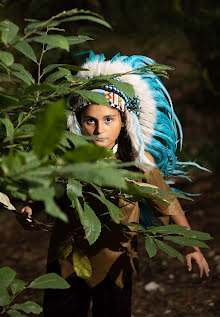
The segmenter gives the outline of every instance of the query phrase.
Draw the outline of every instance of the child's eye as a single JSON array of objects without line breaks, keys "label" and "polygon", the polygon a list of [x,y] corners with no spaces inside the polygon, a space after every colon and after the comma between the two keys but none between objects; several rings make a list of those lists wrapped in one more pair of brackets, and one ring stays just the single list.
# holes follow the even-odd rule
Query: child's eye
[{"label": "child's eye", "polygon": [[95,121],[91,118],[90,118],[85,121],[88,123],[93,123]]},{"label": "child's eye", "polygon": [[106,118],[107,123],[108,122],[111,122],[112,120],[112,118],[108,117],[110,118]]}]

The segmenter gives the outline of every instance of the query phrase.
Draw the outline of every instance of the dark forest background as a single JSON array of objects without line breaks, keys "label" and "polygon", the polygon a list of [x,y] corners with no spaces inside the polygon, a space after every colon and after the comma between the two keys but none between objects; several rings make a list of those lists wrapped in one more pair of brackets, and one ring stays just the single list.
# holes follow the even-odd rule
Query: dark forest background
[{"label": "dark forest background", "polygon": [[[212,174],[196,170],[193,174],[193,184],[182,184],[182,189],[187,192],[202,193],[193,203],[182,202],[184,209],[190,210],[189,217],[193,228],[211,233],[214,239],[210,244],[212,249],[203,251],[211,266],[211,278],[200,281],[196,269],[190,276],[176,260],[168,260],[160,255],[152,260],[140,257],[140,272],[134,283],[133,316],[138,317],[167,315],[178,316],[216,316],[220,310],[219,295],[220,261],[219,236],[219,213],[220,193],[219,189],[220,173],[220,143],[219,139],[220,115],[219,101],[220,93],[220,43],[219,39],[220,29],[220,4],[218,0],[104,0],[46,0],[0,0],[4,7],[0,7],[0,20],[6,18],[20,25],[25,26],[24,18],[41,19],[46,19],[64,10],[75,8],[91,10],[101,14],[112,26],[112,31],[94,23],[87,21],[68,24],[68,32],[73,35],[82,34],[90,36],[95,39],[72,49],[69,54],[57,49],[56,54],[52,53],[47,55],[47,63],[56,63],[81,64],[84,56],[75,56],[76,53],[92,49],[97,53],[103,52],[108,59],[120,51],[122,55],[139,54],[149,56],[158,62],[173,66],[175,70],[170,73],[170,80],[163,80],[171,96],[175,110],[183,127],[184,139],[183,151],[177,155],[183,160],[194,160],[212,171]],[[43,233],[35,233],[23,232],[15,222],[5,224],[2,216],[1,221],[4,225],[0,231],[0,236],[4,236],[5,241],[1,248],[1,253],[6,255],[2,265],[10,265],[16,268],[21,277],[33,279],[33,275],[41,275],[45,270],[48,237]],[[153,280],[161,286],[160,292],[147,294],[144,290],[144,285]],[[35,300],[42,303],[42,296]],[[140,247],[140,254],[144,253]]]}]

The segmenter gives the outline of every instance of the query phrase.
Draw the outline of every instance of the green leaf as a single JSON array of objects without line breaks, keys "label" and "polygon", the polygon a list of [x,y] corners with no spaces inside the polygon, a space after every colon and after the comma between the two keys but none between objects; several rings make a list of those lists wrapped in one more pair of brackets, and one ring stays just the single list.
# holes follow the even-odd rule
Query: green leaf
[{"label": "green leaf", "polygon": [[56,86],[54,85],[45,83],[39,84],[35,83],[37,84],[33,84],[24,89],[24,93],[28,95],[32,94],[37,91],[54,91],[56,90]]},{"label": "green leaf", "polygon": [[131,222],[127,222],[129,223],[121,221],[122,224],[128,227],[134,227],[139,229],[140,231],[145,232],[146,232],[145,228],[141,225],[139,223]]},{"label": "green leaf", "polygon": [[82,146],[75,149],[71,151],[67,151],[64,155],[64,158],[69,161],[74,162],[89,162],[87,161],[93,162],[97,161],[99,159],[104,159],[104,158],[112,156],[112,151],[111,151],[104,147],[100,147],[96,146],[93,144],[88,144],[83,146]]},{"label": "green leaf", "polygon": [[70,178],[68,179],[67,190],[67,195],[68,197],[71,201],[75,199],[75,197],[83,197],[82,192],[82,184],[78,181],[74,179]]},{"label": "green leaf", "polygon": [[41,311],[42,313],[42,309],[41,306],[36,303],[32,301],[26,301],[25,303],[19,304],[15,304],[10,307],[13,309],[15,309],[25,311],[23,312],[28,313],[39,314]]},{"label": "green leaf", "polygon": [[150,258],[154,257],[155,256],[157,252],[157,248],[155,243],[153,239],[150,237],[146,235],[145,238],[145,247],[148,254]]},{"label": "green leaf", "polygon": [[[4,63],[0,62],[0,69],[2,73],[7,73],[9,77],[10,73],[10,70],[9,69]],[[5,76],[5,81],[10,81],[10,80],[8,77],[7,80]]]},{"label": "green leaf", "polygon": [[90,245],[92,245],[98,238],[100,234],[101,230],[101,223],[99,219],[96,215],[92,208],[86,203],[84,202],[83,226],[84,226],[87,239]]},{"label": "green leaf", "polygon": [[89,40],[94,40],[90,37],[82,35],[77,35],[79,36],[70,36],[66,37],[66,38],[68,42],[69,46],[83,43]]},{"label": "green leaf", "polygon": [[40,159],[52,153],[56,146],[60,141],[65,130],[66,124],[66,119],[64,110],[65,108],[65,103],[63,99],[57,101],[49,104],[44,112],[39,115],[36,125],[35,133],[33,139],[33,149],[36,154]]},{"label": "green leaf", "polygon": [[7,314],[11,316],[12,317],[23,317],[27,316],[20,313],[21,312],[12,309],[8,309],[10,310],[7,310]]},{"label": "green leaf", "polygon": [[14,279],[13,282],[12,281],[10,287],[13,295],[25,288],[25,285],[28,284],[24,281],[19,279]]},{"label": "green leaf", "polygon": [[61,67],[66,64],[52,64],[47,66],[43,69],[42,76],[56,68],[60,67],[61,65]]},{"label": "green leaf", "polygon": [[177,236],[166,236],[165,235],[164,240],[168,240],[173,242],[179,244],[186,246],[191,246],[195,247],[196,246],[198,247],[209,248],[208,245],[203,242],[199,241],[200,240],[193,239]]},{"label": "green leaf", "polygon": [[80,250],[75,250],[73,253],[73,266],[74,270],[78,277],[85,279],[89,279],[91,276],[92,272],[92,268],[89,260],[87,256]]},{"label": "green leaf", "polygon": [[87,90],[75,90],[75,93],[81,95],[84,99],[88,100],[91,104],[98,104],[107,106],[111,106],[110,105],[107,101],[104,95],[101,94],[93,91]]},{"label": "green leaf", "polygon": [[204,240],[209,240],[214,239],[209,235],[211,234],[203,232],[192,230],[186,230],[184,233],[184,237],[187,237],[195,239]]},{"label": "green leaf", "polygon": [[123,217],[124,215],[121,209],[117,206],[105,198],[102,197],[94,193],[89,193],[101,201],[108,209],[111,217],[115,223],[119,224],[120,222],[120,216],[122,216]]},{"label": "green leaf", "polygon": [[183,263],[184,261],[182,255],[177,251],[173,248],[171,247],[167,244],[162,241],[155,238],[153,238],[154,241],[161,250],[167,254],[171,256],[176,257]]},{"label": "green leaf", "polygon": [[78,72],[79,71],[86,71],[89,69],[84,68],[74,65],[63,64],[62,66],[65,68],[69,69],[70,70]]},{"label": "green leaf", "polygon": [[61,143],[65,141],[63,140],[69,140],[75,147],[79,147],[87,145],[89,143],[86,140],[86,138],[82,136],[76,135],[69,131],[65,131],[65,132],[61,141]]},{"label": "green leaf", "polygon": [[0,120],[4,125],[6,129],[6,132],[7,138],[8,136],[10,140],[11,138],[12,140],[14,132],[14,128],[13,124],[10,119],[6,117],[7,118],[0,118]]},{"label": "green leaf", "polygon": [[96,184],[100,186],[110,186],[114,187],[121,188],[125,187],[125,183],[124,178],[126,173],[123,173],[122,170],[118,170],[114,168],[97,163],[76,163],[67,167],[69,166],[66,166],[61,169],[65,172],[70,171],[74,171],[74,177],[82,181],[88,182],[89,183],[91,182]]},{"label": "green leaf", "polygon": [[81,71],[88,70],[75,65],[61,64],[52,64],[47,66],[43,69],[42,76],[56,68],[61,67],[63,67],[73,71]]},{"label": "green leaf", "polygon": [[0,34],[1,40],[6,46],[9,42],[10,45],[17,34],[18,30],[19,30],[18,26],[13,23],[12,22],[8,20],[3,20],[5,21],[0,22]]},{"label": "green leaf", "polygon": [[34,51],[30,44],[26,41],[24,40],[19,41],[16,45],[15,43],[14,47],[16,49],[28,58],[32,60],[33,62],[37,63],[37,59]]},{"label": "green leaf", "polygon": [[0,93],[0,107],[9,107],[13,105],[18,103],[19,99],[2,93]]},{"label": "green leaf", "polygon": [[170,195],[175,197],[182,198],[187,200],[191,200],[192,201],[193,199],[181,193],[173,191],[160,191],[160,194],[163,195]]},{"label": "green leaf", "polygon": [[28,287],[28,288],[39,289],[66,289],[70,287],[70,286],[67,282],[67,281],[57,274],[55,273],[47,273],[49,274],[45,274],[37,278],[33,281],[32,281]]},{"label": "green leaf", "polygon": [[78,213],[80,220],[80,221],[83,226],[83,219],[84,221],[83,214],[84,212],[80,202],[78,198],[79,197],[75,197],[74,199],[73,197],[73,203],[75,206],[76,210]]},{"label": "green leaf", "polygon": [[45,80],[45,82],[49,83],[53,83],[57,80],[61,78],[66,76],[70,76],[71,74],[72,73],[68,70],[64,68],[59,68],[59,70],[55,72],[48,76]]},{"label": "green leaf", "polygon": [[97,23],[102,25],[110,29],[112,29],[110,24],[102,19],[92,16],[86,15],[78,15],[76,16],[71,17],[62,19],[59,20],[60,23],[67,22],[76,21],[85,20]]},{"label": "green leaf", "polygon": [[54,217],[58,218],[65,222],[69,221],[65,213],[61,211],[61,210],[55,202],[53,198],[55,196],[55,192],[54,188],[39,187],[37,188],[30,188],[29,191],[30,197],[34,200],[40,201],[44,201],[46,212]]},{"label": "green leaf", "polygon": [[16,71],[17,72],[12,72],[12,74],[20,79],[25,83],[28,85],[30,85],[34,83],[35,83],[35,81],[30,72],[25,69],[23,65],[16,63],[14,63],[11,67],[12,69]]},{"label": "green leaf", "polygon": [[0,306],[5,306],[9,304],[10,302],[11,297],[10,296],[6,288],[0,287]]},{"label": "green leaf", "polygon": [[173,224],[169,225],[163,226],[158,226],[148,227],[147,230],[152,233],[154,234],[161,233],[166,233],[179,234],[183,234],[185,235],[186,230],[187,232],[187,227],[179,225]]},{"label": "green leaf", "polygon": [[7,267],[4,267],[0,268],[0,287],[3,288],[7,288],[14,279],[16,274],[16,272],[12,269],[11,268],[6,266]]},{"label": "green leaf", "polygon": [[31,40],[36,42],[44,44],[48,44],[51,47],[57,47],[63,49],[67,51],[69,51],[69,45],[67,40],[66,37],[65,37],[61,35],[45,35],[43,36],[38,36],[31,38]]},{"label": "green leaf", "polygon": [[6,64],[7,66],[11,66],[14,62],[14,57],[11,53],[0,50],[0,60]]},{"label": "green leaf", "polygon": [[134,89],[132,85],[125,82],[119,81],[117,80],[113,80],[109,79],[108,81],[113,85],[118,88],[118,89],[122,91],[131,98],[133,99],[134,95],[135,94]]}]

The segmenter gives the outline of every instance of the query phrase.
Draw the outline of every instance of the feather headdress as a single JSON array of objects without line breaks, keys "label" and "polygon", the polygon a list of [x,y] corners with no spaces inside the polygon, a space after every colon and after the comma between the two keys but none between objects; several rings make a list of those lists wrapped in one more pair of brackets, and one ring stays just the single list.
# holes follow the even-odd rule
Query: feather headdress
[{"label": "feather headdress", "polygon": [[[157,165],[165,176],[169,176],[184,175],[184,172],[180,170],[181,164],[177,159],[175,154],[178,143],[182,144],[182,130],[178,119],[175,114],[169,94],[159,78],[150,71],[140,71],[136,70],[147,65],[152,65],[157,64],[153,60],[145,56],[135,55],[129,57],[118,54],[110,60],[105,60],[105,56],[102,54],[95,55],[91,50],[89,58],[86,59],[82,67],[88,69],[88,71],[81,71],[76,74],[85,78],[103,75],[110,75],[118,73],[124,73],[131,72],[135,70],[135,74],[126,74],[119,77],[119,79],[132,85],[139,100],[140,109],[138,115],[133,111],[126,111],[126,128],[127,132],[130,137],[136,163],[144,169],[149,168],[152,164],[143,153],[148,150],[153,156]],[[68,127],[73,133],[80,134],[80,127],[74,114],[68,117]]]}]

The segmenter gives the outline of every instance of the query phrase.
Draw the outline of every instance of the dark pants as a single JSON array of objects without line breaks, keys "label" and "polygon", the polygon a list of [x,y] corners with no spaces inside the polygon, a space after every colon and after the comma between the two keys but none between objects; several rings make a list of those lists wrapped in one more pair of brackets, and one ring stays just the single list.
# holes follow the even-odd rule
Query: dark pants
[{"label": "dark pants", "polygon": [[[61,290],[53,289],[49,289],[45,291],[44,304],[44,317],[86,317],[88,312],[91,299],[92,301],[92,305],[93,317],[131,317],[131,291],[132,285],[131,272],[128,276],[123,289],[119,288],[108,276],[94,288],[90,288],[84,280],[73,274],[67,278],[67,282],[72,286],[68,289]],[[58,266],[54,261],[53,266]],[[52,271],[58,273],[56,269]],[[51,272],[50,267],[48,271]]]}]

